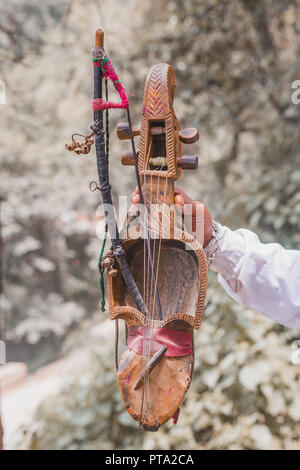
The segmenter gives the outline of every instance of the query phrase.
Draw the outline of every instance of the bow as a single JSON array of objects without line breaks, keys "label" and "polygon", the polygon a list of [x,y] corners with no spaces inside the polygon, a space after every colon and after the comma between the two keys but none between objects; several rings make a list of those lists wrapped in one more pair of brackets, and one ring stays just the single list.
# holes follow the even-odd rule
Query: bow
[{"label": "bow", "polygon": [[[182,225],[182,218],[178,220],[174,206],[174,181],[180,178],[183,169],[196,169],[198,164],[197,156],[183,156],[183,144],[195,143],[200,136],[195,128],[181,129],[173,108],[173,102],[176,84],[175,70],[168,64],[158,64],[149,71],[145,87],[140,127],[132,127],[126,91],[103,47],[104,33],[97,29],[93,55],[94,77],[94,97],[92,104],[94,120],[90,133],[81,144],[73,139],[67,149],[86,154],[95,140],[99,186],[94,186],[101,190],[107,226],[113,247],[103,258],[101,268],[107,270],[108,296],[110,318],[118,323],[118,319],[124,320],[126,325],[126,348],[118,364],[116,347],[116,359],[117,379],[126,410],[147,430],[154,431],[172,417],[177,421],[180,406],[191,381],[194,355],[193,342],[193,330],[200,327],[204,307],[207,278],[207,262],[201,243]],[[121,241],[112,205],[111,189],[108,173],[108,151],[103,122],[103,111],[106,111],[106,125],[108,131],[108,109],[121,108],[125,110],[128,121],[117,124],[117,134],[120,140],[130,140],[132,149],[121,156],[121,164],[134,166],[140,198],[139,214],[136,226],[139,236],[132,238],[128,230],[127,236]],[[120,97],[120,103],[111,102],[102,98],[102,79],[111,80]],[[135,148],[134,136],[139,136],[139,150]],[[129,215],[127,230],[133,219]]]}]

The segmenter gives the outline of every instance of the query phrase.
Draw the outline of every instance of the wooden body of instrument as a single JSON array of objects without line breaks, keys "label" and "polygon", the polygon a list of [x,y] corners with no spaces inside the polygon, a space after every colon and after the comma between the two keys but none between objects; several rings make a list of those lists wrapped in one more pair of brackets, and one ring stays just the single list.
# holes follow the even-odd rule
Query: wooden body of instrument
[{"label": "wooden body of instrument", "polygon": [[[145,88],[141,126],[133,129],[133,134],[140,137],[138,155],[138,164],[145,204],[148,210],[147,223],[141,221],[137,228],[141,236],[124,240],[123,245],[131,271],[148,310],[148,316],[138,311],[124,282],[121,271],[117,263],[113,272],[108,272],[108,290],[110,318],[125,320],[129,334],[137,332],[145,336],[137,340],[144,341],[142,351],[137,352],[128,344],[121,358],[117,374],[118,383],[126,409],[134,419],[141,423],[145,429],[154,431],[176,413],[190,385],[193,367],[193,348],[188,354],[170,356],[168,346],[164,348],[163,341],[157,343],[157,338],[171,332],[173,337],[182,332],[192,339],[193,329],[199,328],[202,318],[205,299],[207,276],[206,256],[200,243],[176,224],[177,215],[173,209],[174,199],[174,181],[181,176],[182,168],[192,168],[197,166],[196,158],[183,156],[183,143],[193,143],[199,136],[195,129],[181,129],[173,109],[173,101],[176,83],[175,71],[169,64],[158,64],[151,69],[147,77]],[[148,262],[146,245],[141,235],[146,230],[151,238],[150,242],[155,272],[155,282],[153,282]],[[129,138],[128,125],[120,123],[116,132],[121,140]],[[162,316],[160,320],[157,303],[155,299],[155,287],[159,292]],[[128,152],[122,158],[122,163],[132,165],[132,155]],[[153,351],[150,344],[153,337],[157,344]]]}]

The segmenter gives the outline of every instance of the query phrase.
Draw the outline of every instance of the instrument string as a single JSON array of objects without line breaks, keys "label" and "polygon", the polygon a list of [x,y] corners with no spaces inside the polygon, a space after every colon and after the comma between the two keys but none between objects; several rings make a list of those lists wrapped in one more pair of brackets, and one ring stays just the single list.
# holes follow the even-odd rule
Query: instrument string
[{"label": "instrument string", "polygon": [[[151,354],[152,345],[153,337],[153,321],[155,318],[155,290],[157,289],[158,273],[159,260],[158,258],[160,250],[156,248],[156,236],[153,237],[152,251],[154,261],[155,278],[155,282],[150,284],[149,301],[148,307],[150,312],[150,305],[151,307],[151,325],[149,325],[147,335],[147,340],[148,346],[146,355],[147,359],[146,364],[150,360]],[[156,418],[152,410],[151,404],[150,383],[150,379],[149,374],[146,375],[144,385],[145,389],[146,399],[146,404],[147,410],[151,413],[153,418],[156,420]],[[153,183],[152,172],[150,179],[150,194],[155,196],[151,202],[157,203],[159,199],[160,189],[161,172],[160,170],[157,176],[157,181],[155,181],[156,187],[156,191],[153,190]],[[150,219],[149,228],[150,226],[149,235],[150,236],[152,227],[151,222],[153,221],[153,217],[156,218],[158,212],[154,212],[153,208],[150,203],[150,211],[149,215]],[[157,233],[154,230],[152,233]],[[154,285],[154,291],[152,290]],[[156,264],[155,262],[156,257]]]},{"label": "instrument string", "polygon": [[[155,282],[155,279],[156,275],[155,273],[154,281],[150,287],[149,294],[149,307],[151,307],[151,320],[153,320],[153,314],[154,310],[152,302],[152,298],[153,286]],[[149,206],[149,223],[150,231],[149,229],[150,242],[152,241],[151,237],[152,211],[153,213],[152,203],[152,199],[151,202]],[[152,248],[154,263],[154,273],[155,271],[155,237],[152,243],[153,250]],[[152,174],[151,172],[150,181],[150,188],[151,196],[153,193],[153,179]]]},{"label": "instrument string", "polygon": [[[149,312],[151,307],[151,324],[148,329],[147,336],[147,341],[148,345],[147,352],[147,364],[150,359],[151,355],[151,351],[153,334],[153,322],[155,315],[155,291],[157,288],[157,264],[155,263],[156,251],[156,237],[154,237],[152,245],[152,250],[154,262],[155,279],[153,283],[151,283],[149,297]],[[157,200],[157,196],[159,195],[160,175],[160,172],[157,179],[156,192],[153,191],[153,180],[151,172],[150,183],[150,194],[155,196],[153,199],[156,204]],[[152,414],[150,399],[150,384],[149,373],[146,378],[145,384],[147,396],[147,404],[148,410],[150,410]],[[153,209],[150,203],[150,211],[149,215],[150,219],[149,228],[150,226],[149,235],[150,235],[152,229],[151,224],[153,217]],[[154,286],[154,294],[153,291],[153,284]]]},{"label": "instrument string", "polygon": [[[144,207],[144,198],[140,178],[137,156],[134,139],[133,132],[130,115],[129,106],[127,109],[127,116],[129,131],[134,162],[136,177],[140,198],[140,202]],[[148,256],[151,268],[152,278],[153,283],[154,281],[154,269],[150,241],[148,237],[146,237],[146,241]],[[160,318],[162,318],[159,292],[156,290],[155,292],[156,296],[156,300],[159,312]],[[147,218],[145,218],[145,222],[147,222]],[[148,232],[148,226],[147,229]]]},{"label": "instrument string", "polygon": [[[147,311],[149,311],[148,299],[149,285],[149,267],[150,269],[149,257],[146,257],[146,253],[147,247],[146,248],[145,230],[147,226],[146,222],[145,221],[145,217],[147,217],[147,209],[145,205],[144,204],[142,216],[143,218],[142,223],[143,237],[143,241],[144,263],[144,296],[145,302],[147,306]],[[147,154],[144,170],[147,169],[151,148],[152,142],[150,142],[150,143]],[[146,179],[144,175],[143,182],[143,194],[147,193],[146,192],[145,190],[146,188]]]},{"label": "instrument string", "polygon": [[[155,318],[155,294],[158,287],[158,281],[161,253],[164,225],[166,222],[166,217],[171,214],[165,213],[167,193],[169,188],[167,171],[164,172],[161,166],[155,179],[155,187],[153,191],[153,172],[150,173],[150,185],[149,190],[146,194],[146,175],[143,179],[143,193],[147,195],[148,201],[147,214],[145,209],[145,216],[148,222],[146,236],[150,237],[150,244],[152,239],[151,233],[158,233],[159,239],[158,246],[155,235],[152,244],[153,261],[155,276],[154,282],[150,282],[150,265],[149,258],[145,256],[146,252],[146,245],[144,239],[144,299],[146,297],[147,312],[151,312],[150,318],[146,319],[144,331],[143,352],[143,368],[149,362],[151,355],[151,347],[153,339],[153,321]],[[141,406],[140,421],[142,423],[145,416],[146,410],[151,413],[154,419],[156,419],[151,408],[150,395],[150,386],[149,373],[144,378]],[[151,152],[152,140],[151,138],[146,159],[145,170],[147,170]],[[163,200],[160,199],[160,188],[162,174],[165,178],[163,196]],[[158,207],[152,208],[151,203],[158,203]],[[145,263],[147,258],[147,268],[146,270]],[[172,222],[170,217],[169,223]],[[153,221],[155,225],[152,227]]]},{"label": "instrument string", "polygon": [[[162,240],[162,231],[160,225],[166,222],[160,218],[164,216],[163,212],[165,207],[168,184],[168,178],[165,174],[165,183],[164,187],[163,196],[162,206],[160,200],[160,188],[162,171],[161,167],[157,176],[157,180],[156,191],[153,191],[152,174],[150,181],[151,194],[155,194],[156,197],[154,199],[158,204],[158,208],[155,207],[155,211],[151,212],[152,221],[155,220],[155,224],[159,224],[155,231],[159,236],[159,242],[156,248],[156,237],[154,237],[153,246],[153,253],[155,270],[155,278],[154,289],[157,289],[158,283],[159,267],[160,263]],[[146,404],[148,409],[151,413],[154,418],[155,418],[151,409],[150,400],[150,380],[149,375],[144,379],[146,379],[144,384],[145,390],[147,397]],[[155,314],[155,297],[153,294],[153,282],[151,285],[151,297],[152,304],[148,303],[148,307],[150,311],[150,304],[152,308],[151,318],[154,320]],[[151,352],[151,347],[153,335],[153,326],[150,329],[150,334],[151,335],[147,334],[149,345],[147,357],[147,363],[150,358]],[[159,209],[162,207],[162,211]],[[149,225],[151,228],[151,223]],[[155,262],[156,257],[156,264]]]},{"label": "instrument string", "polygon": [[[155,283],[157,286],[158,282],[158,278],[160,261],[161,254],[162,238],[162,229],[160,229],[159,232],[159,240],[157,257],[156,270],[156,276]],[[168,179],[166,175],[165,180],[165,185],[163,199],[163,208],[166,202],[167,184]],[[161,226],[164,222],[163,218],[162,217],[161,224]],[[162,216],[163,217],[164,217],[163,213]],[[154,302],[153,305],[155,306]],[[159,222],[160,224],[160,219]],[[154,307],[153,310],[154,312]]]},{"label": "instrument string", "polygon": [[[151,348],[153,337],[153,321],[155,318],[155,292],[158,286],[158,280],[163,234],[164,225],[166,221],[167,214],[165,214],[165,209],[168,187],[168,174],[164,175],[165,180],[162,203],[160,199],[160,193],[161,177],[163,171],[161,167],[157,176],[155,191],[153,188],[153,183],[152,172],[150,175],[150,187],[147,196],[149,200],[147,209],[151,212],[144,215],[148,217],[148,230],[146,236],[149,236],[151,241],[151,233],[158,232],[159,240],[158,247],[156,237],[153,239],[152,248],[155,277],[155,281],[150,283],[149,260],[145,255],[146,253],[145,239],[144,242],[144,264],[147,258],[147,275],[145,283],[146,270],[144,265],[144,292],[146,291],[147,302],[146,302],[148,312],[151,312],[151,317],[146,320],[146,324],[144,330],[143,355],[143,368],[149,362],[151,355]],[[151,408],[150,393],[150,385],[149,374],[145,375],[141,403],[140,422],[143,423],[146,411],[150,412],[155,420],[156,419]],[[151,139],[147,155],[145,170],[147,169],[151,151],[152,140]],[[146,182],[146,177],[143,178],[143,191],[145,195]],[[159,207],[151,208],[151,202],[159,203]],[[154,219],[155,226],[151,227]],[[168,222],[171,223],[171,217]]]},{"label": "instrument string", "polygon": [[[155,248],[156,242],[156,237],[154,237],[153,248],[154,265],[156,270],[155,277],[155,289],[157,288],[158,282],[159,269],[161,252],[162,240],[162,228],[161,226],[164,222],[163,218],[160,220],[160,215],[162,212],[162,217],[164,216],[163,212],[165,207],[168,184],[168,178],[165,174],[165,182],[163,196],[162,206],[159,204],[158,211],[157,211],[151,215],[155,217],[155,222],[158,226],[159,241],[157,249]],[[147,398],[146,399],[147,410],[151,412],[153,418],[156,420],[151,408],[150,395],[150,378],[147,374],[145,386]],[[156,195],[155,202],[159,201],[161,176],[162,172],[160,168],[157,180]],[[151,313],[152,320],[154,320],[155,312],[155,296],[151,294],[152,300],[152,315]],[[153,327],[150,328],[149,349],[149,357],[150,359],[150,354],[153,335]],[[152,184],[151,186],[151,195],[152,193]],[[160,212],[160,206],[163,209]],[[155,261],[155,254],[156,256],[156,264]],[[152,290],[153,285],[152,283],[151,290]]]},{"label": "instrument string", "polygon": [[[146,248],[147,250],[145,234],[147,226],[147,222],[145,219],[147,216],[147,209],[145,203],[142,210],[141,218],[141,222],[143,238],[144,263],[144,297],[146,305],[148,305],[147,304],[149,277],[149,270],[150,266],[149,257],[146,258]],[[146,169],[147,167],[147,162],[148,162],[151,149],[151,141],[148,149],[146,161],[146,166],[143,168]],[[145,176],[143,179],[143,194],[147,193],[145,192],[146,189]],[[147,310],[148,310],[148,306],[147,306]],[[146,261],[147,258],[147,263]]]},{"label": "instrument string", "polygon": [[[157,186],[156,200],[158,201],[160,192],[160,187],[161,171],[159,171]],[[156,289],[157,289],[158,269],[158,257],[157,255],[156,263],[156,267],[155,280],[154,284]],[[155,259],[156,245],[156,241],[157,237],[155,235],[154,240],[154,257]],[[153,302],[153,311],[152,316],[154,319],[155,311],[155,305]],[[157,252],[158,254],[158,249]]]},{"label": "instrument string", "polygon": [[[147,310],[149,313],[149,303],[150,299],[149,292],[149,288],[152,284],[150,278],[150,262],[149,257],[146,257],[146,249],[147,251],[146,239],[149,235],[148,222],[147,218],[148,216],[147,210],[148,210],[147,206],[144,203],[143,212],[143,237],[144,265],[144,276],[147,276],[144,280],[144,284],[146,285],[146,291],[144,296],[145,302],[147,306]],[[146,318],[146,321],[143,327],[143,368],[145,368],[149,359],[149,343],[148,339],[149,333],[149,324],[150,318]],[[147,377],[145,377],[142,394],[140,417],[141,424],[145,415],[144,404],[146,401],[146,407],[149,408],[149,383]],[[150,142],[145,163],[144,170],[147,169],[151,151],[152,145],[152,139]],[[144,176],[143,181],[143,194],[146,195],[146,203],[152,201],[147,201],[148,193],[146,190],[146,176]],[[150,181],[150,194],[152,194],[152,181]],[[146,259],[148,261],[145,263]],[[148,241],[151,243],[151,240]]]},{"label": "instrument string", "polygon": [[[144,361],[144,368],[150,360],[151,352],[151,326],[153,318],[151,312],[149,320],[147,322],[145,339],[146,339],[145,353],[143,357]],[[147,223],[148,230],[146,236],[150,237],[149,238],[149,242],[151,245],[151,236],[150,232],[152,227],[149,228],[149,222],[151,212],[151,208],[153,189],[153,183],[152,174],[151,172],[150,180],[149,203],[147,209],[148,211],[146,215],[148,224]],[[146,396],[146,406],[148,410],[152,413],[150,402],[150,385],[149,376],[147,373],[144,380],[144,388]],[[148,311],[150,312],[149,307],[150,309],[151,304],[152,292],[155,276],[150,283],[148,290]],[[155,271],[155,252],[152,245],[153,262],[154,266],[154,273]],[[149,144],[149,150],[147,160],[149,160],[151,148]],[[149,259],[148,264],[149,266]]]}]

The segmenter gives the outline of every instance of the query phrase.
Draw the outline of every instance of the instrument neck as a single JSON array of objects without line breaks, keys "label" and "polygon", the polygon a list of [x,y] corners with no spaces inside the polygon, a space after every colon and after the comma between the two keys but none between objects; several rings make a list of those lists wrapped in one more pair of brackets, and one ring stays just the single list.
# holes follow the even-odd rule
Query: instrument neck
[{"label": "instrument neck", "polygon": [[173,206],[175,194],[174,193],[174,179],[167,176],[166,172],[158,172],[142,171],[141,175],[143,195],[144,195],[144,203],[148,210],[150,209],[150,205],[153,204]]}]

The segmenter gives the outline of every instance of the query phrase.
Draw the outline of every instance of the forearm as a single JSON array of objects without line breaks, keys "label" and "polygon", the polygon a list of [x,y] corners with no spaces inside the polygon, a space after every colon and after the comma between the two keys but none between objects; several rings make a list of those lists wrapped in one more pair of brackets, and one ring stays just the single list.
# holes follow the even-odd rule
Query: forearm
[{"label": "forearm", "polygon": [[257,236],[251,231],[244,229],[233,231],[219,224],[214,224],[216,230],[213,238],[206,248],[211,269],[217,272],[219,281],[230,296],[235,300],[263,314],[284,325],[291,327],[300,327],[300,252],[295,250],[286,250],[278,243],[262,244]]}]

